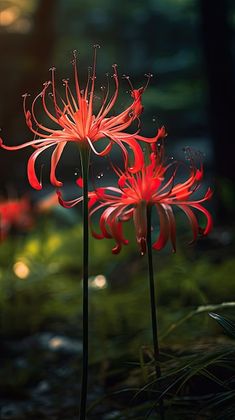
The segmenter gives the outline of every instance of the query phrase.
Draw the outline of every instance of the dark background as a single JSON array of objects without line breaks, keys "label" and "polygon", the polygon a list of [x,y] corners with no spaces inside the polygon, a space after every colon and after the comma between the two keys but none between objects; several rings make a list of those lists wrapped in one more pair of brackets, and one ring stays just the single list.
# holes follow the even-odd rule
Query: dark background
[{"label": "dark background", "polygon": [[[129,74],[134,87],[138,88],[145,83],[144,73],[153,73],[154,77],[144,95],[143,133],[151,137],[163,123],[167,128],[166,154],[183,160],[187,158],[183,149],[188,146],[201,154],[206,169],[201,192],[209,186],[214,190],[213,200],[205,205],[212,213],[215,226],[210,235],[189,247],[190,228],[184,215],[177,213],[177,252],[173,255],[169,246],[153,255],[159,318],[160,347],[163,357],[163,370],[167,385],[181,378],[178,395],[175,388],[169,389],[166,404],[170,419],[215,418],[221,420],[235,418],[234,393],[234,346],[215,320],[208,316],[209,310],[234,319],[234,290],[235,254],[234,228],[235,212],[234,130],[235,108],[234,101],[235,1],[189,0],[85,0],[0,0],[0,119],[1,135],[6,145],[17,145],[34,138],[25,123],[21,96],[27,91],[33,99],[40,91],[44,82],[50,78],[49,68],[55,65],[58,91],[63,92],[62,79],[72,76],[72,50],[79,51],[79,73],[85,84],[88,66],[92,65],[93,45],[98,43],[97,88],[104,83],[106,71],[111,73],[113,63],[117,63],[120,76],[120,95],[115,112],[119,112],[130,103],[129,87],[120,75]],[[41,199],[54,188],[49,185],[50,156],[43,153],[37,165],[38,172],[43,164],[43,189],[39,193],[30,187],[26,175],[27,160],[33,149],[29,148],[19,151],[0,150],[0,231],[5,220],[6,236],[0,243],[0,335],[1,339],[0,418],[10,420],[39,419],[76,419],[80,391],[82,334],[82,224],[80,207],[70,210],[48,205],[48,212],[40,210]],[[122,392],[134,387],[134,393],[153,378],[152,343],[146,256],[140,257],[131,223],[127,223],[125,233],[130,241],[118,256],[111,255],[112,241],[90,239],[89,293],[90,303],[89,327],[90,331],[88,405],[96,403],[88,419],[103,419],[138,418],[138,404],[142,405],[140,417],[148,412],[149,393],[140,395],[141,401],[136,401],[133,394]],[[79,173],[79,151],[69,144],[58,166],[58,177],[65,181],[63,195],[78,194],[75,180]],[[111,176],[104,159],[96,159],[92,170],[97,185],[109,183]],[[8,209],[3,216],[3,205],[23,196],[30,199],[31,204],[26,211],[14,210],[11,222]],[[38,107],[38,119],[44,122],[46,117]],[[160,224],[154,223],[154,240]],[[22,232],[22,221],[27,225]]]}]

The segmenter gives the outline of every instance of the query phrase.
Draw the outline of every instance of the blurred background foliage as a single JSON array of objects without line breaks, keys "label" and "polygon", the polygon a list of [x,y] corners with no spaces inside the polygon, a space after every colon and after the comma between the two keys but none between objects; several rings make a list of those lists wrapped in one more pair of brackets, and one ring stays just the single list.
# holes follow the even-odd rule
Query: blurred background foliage
[{"label": "blurred background foliage", "polygon": [[[81,319],[81,285],[82,271],[81,262],[82,226],[60,229],[50,220],[43,220],[32,232],[16,240],[8,239],[0,249],[1,264],[0,275],[2,285],[0,294],[2,309],[2,333],[20,337],[48,327],[57,328],[61,320],[63,325],[76,323],[77,318]],[[119,339],[123,335],[137,334],[140,346],[143,339],[151,342],[151,332],[149,328],[148,297],[145,258],[136,256],[136,246],[133,240],[117,258],[111,258],[109,241],[98,241],[91,239],[91,268],[90,273],[91,313],[92,332],[91,341],[99,340],[104,343],[115,336]],[[233,280],[235,260],[233,255],[222,261],[216,261],[216,253],[202,253],[199,246],[196,250],[179,247],[176,254],[169,255],[170,250],[164,251],[160,260],[155,256],[158,283],[157,292],[161,307],[161,317],[160,328],[162,335],[175,318],[180,319],[188,310],[201,305],[216,304],[227,301],[233,294]],[[196,336],[202,336],[203,324],[196,332],[187,325],[185,340],[189,341]],[[132,237],[133,232],[129,229],[126,236]],[[207,329],[206,335],[211,334]],[[124,350],[121,345],[119,351]],[[74,334],[79,334],[75,329]],[[216,332],[214,327],[212,333]]]},{"label": "blurred background foliage", "polygon": [[[208,351],[217,343],[226,341],[217,323],[204,312],[186,318],[197,306],[222,303],[234,300],[234,215],[235,211],[234,172],[234,49],[235,6],[232,0],[217,2],[201,0],[159,0],[110,2],[106,0],[2,0],[0,6],[0,120],[1,134],[6,144],[18,144],[32,138],[26,126],[22,110],[22,94],[28,92],[34,97],[50,77],[49,68],[55,65],[57,70],[58,91],[63,92],[62,79],[72,76],[71,56],[74,49],[79,51],[79,71],[85,84],[88,65],[92,64],[93,44],[100,44],[97,75],[97,91],[105,81],[105,73],[111,71],[113,63],[118,63],[119,74],[129,74],[136,89],[145,83],[144,73],[150,72],[155,75],[143,97],[145,111],[142,119],[145,134],[151,135],[164,123],[168,132],[166,147],[167,155],[185,159],[183,148],[189,146],[202,153],[205,166],[205,187],[210,184],[216,193],[210,206],[215,222],[213,234],[193,247],[187,247],[185,220],[178,219],[178,249],[174,256],[169,249],[154,255],[157,281],[157,294],[160,307],[160,330],[163,348],[180,349],[189,348],[193,351],[195,343],[205,345]],[[0,281],[1,335],[3,339],[19,343],[23,338],[45,332],[81,339],[81,243],[82,233],[80,209],[64,210],[53,204],[49,212],[41,211],[41,203],[53,189],[48,182],[49,156],[42,156],[44,190],[36,193],[29,187],[26,175],[26,161],[32,150],[24,150],[12,153],[0,150],[1,203],[22,196],[29,200],[33,225],[19,233],[19,223],[12,223],[0,248]],[[131,359],[138,359],[141,346],[151,346],[151,336],[145,259],[139,256],[131,226],[126,229],[131,243],[117,256],[111,256],[111,241],[91,241],[90,290],[90,326],[91,364],[104,363],[99,375],[103,378],[107,369],[105,363]],[[63,194],[68,197],[79,194],[74,185],[79,172],[79,153],[69,146],[58,168],[59,177],[65,181]],[[94,159],[92,166],[92,181],[99,185],[110,183],[112,176],[107,161]],[[10,373],[13,365],[8,358],[4,378],[0,385],[11,389],[31,384],[32,371],[17,378],[13,386]],[[129,85],[122,79],[117,110],[129,103]],[[233,306],[221,308],[219,313],[234,316]],[[116,161],[120,158],[117,149],[112,158]],[[44,118],[42,110],[37,109],[42,122]]]}]

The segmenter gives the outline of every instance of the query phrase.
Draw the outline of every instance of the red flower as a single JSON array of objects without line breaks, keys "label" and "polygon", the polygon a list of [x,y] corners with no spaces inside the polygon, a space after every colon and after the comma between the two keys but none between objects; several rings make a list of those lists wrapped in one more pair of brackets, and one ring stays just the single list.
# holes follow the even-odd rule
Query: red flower
[{"label": "red flower", "polygon": [[32,227],[33,223],[33,219],[31,214],[32,212],[31,208],[30,203],[27,198],[23,198],[19,199],[15,199],[7,200],[0,202],[0,240],[4,240],[12,228],[16,228],[18,230],[27,230]]},{"label": "red flower", "polygon": [[[154,249],[159,250],[163,248],[169,240],[174,252],[176,248],[176,223],[173,208],[178,207],[185,213],[190,223],[193,234],[193,240],[194,242],[199,234],[207,235],[212,227],[212,219],[210,213],[200,204],[212,197],[212,192],[209,188],[206,193],[200,198],[194,198],[194,194],[199,190],[203,176],[203,168],[198,169],[192,159],[189,174],[184,182],[176,183],[176,179],[177,171],[179,166],[176,162],[165,165],[163,154],[164,150],[162,145],[157,153],[152,152],[150,156],[150,163],[134,174],[127,170],[124,172],[116,169],[119,178],[117,187],[108,187],[100,188],[90,193],[90,220],[92,235],[98,239],[108,238],[116,240],[116,245],[112,250],[113,253],[119,253],[123,244],[129,243],[124,237],[122,231],[123,223],[133,219],[137,242],[143,255],[146,251],[147,223],[147,206],[153,206],[157,210],[160,226],[160,232],[158,238],[153,244]],[[101,215],[99,221],[100,233],[96,233],[92,226],[91,217],[101,209]],[[207,222],[204,229],[200,228],[194,209],[204,214]],[[82,197],[65,203],[59,192],[59,200],[62,205],[66,207],[71,207],[82,201]],[[174,171],[167,177],[169,170]]]},{"label": "red flower", "polygon": [[[137,172],[143,165],[143,153],[138,141],[151,143],[166,135],[163,127],[159,129],[155,137],[147,138],[139,135],[139,126],[133,135],[126,132],[127,128],[135,121],[139,122],[139,118],[143,110],[141,99],[143,93],[147,85],[136,90],[132,88],[131,92],[132,102],[126,109],[116,116],[108,116],[112,110],[118,97],[119,89],[119,80],[117,70],[117,65],[113,65],[113,78],[115,86],[114,94],[110,95],[110,89],[108,84],[100,109],[95,113],[95,90],[96,68],[96,54],[97,46],[95,46],[94,60],[92,73],[89,72],[85,89],[81,90],[77,68],[76,53],[73,60],[75,92],[71,90],[68,79],[63,81],[65,91],[63,99],[57,94],[55,79],[55,68],[51,69],[52,79],[44,84],[42,91],[34,98],[30,111],[26,105],[26,99],[28,95],[24,95],[24,111],[27,125],[34,134],[35,138],[31,141],[12,147],[4,145],[1,141],[2,148],[14,150],[32,146],[36,149],[28,160],[28,178],[32,187],[39,190],[43,187],[35,172],[35,161],[42,152],[50,148],[54,148],[51,158],[51,166],[50,179],[52,184],[57,187],[63,186],[55,174],[57,165],[63,152],[65,145],[69,142],[75,142],[81,147],[89,147],[98,155],[103,156],[109,153],[114,143],[119,145],[124,155],[126,166],[128,162],[127,145],[131,148],[134,155],[134,164],[130,171]],[[41,102],[42,106],[47,118],[51,121],[52,126],[47,127],[38,120],[35,109],[37,102]],[[108,143],[100,153],[96,150],[95,143],[103,138],[108,138]],[[52,97],[52,109],[48,102],[48,96]]]}]

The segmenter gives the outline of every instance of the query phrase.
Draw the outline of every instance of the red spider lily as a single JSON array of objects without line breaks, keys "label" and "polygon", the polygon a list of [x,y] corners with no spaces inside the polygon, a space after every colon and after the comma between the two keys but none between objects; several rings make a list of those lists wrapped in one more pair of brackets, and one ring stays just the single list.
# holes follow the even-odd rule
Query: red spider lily
[{"label": "red spider lily", "polygon": [[[132,102],[126,109],[116,116],[108,116],[112,110],[117,100],[119,91],[119,80],[117,70],[117,65],[113,65],[114,94],[110,95],[109,83],[99,110],[95,113],[95,102],[96,58],[97,45],[95,48],[93,70],[88,72],[87,82],[84,90],[81,90],[77,66],[76,53],[73,60],[75,92],[71,90],[68,80],[63,80],[65,92],[63,97],[59,96],[56,89],[55,74],[55,68],[51,68],[52,76],[51,80],[45,83],[41,92],[34,98],[30,111],[26,105],[27,93],[24,97],[24,112],[27,125],[36,137],[32,140],[17,146],[5,146],[1,140],[1,147],[10,150],[17,150],[32,145],[35,149],[28,161],[28,178],[32,187],[39,190],[42,188],[41,182],[38,178],[35,171],[35,161],[42,152],[50,148],[54,148],[51,158],[50,182],[57,187],[62,186],[62,182],[56,178],[56,168],[67,142],[75,142],[81,147],[87,147],[100,156],[108,155],[114,143],[120,146],[127,166],[128,158],[127,146],[129,146],[134,156],[134,163],[130,171],[135,172],[139,171],[143,164],[143,153],[138,141],[151,143],[166,135],[163,126],[152,139],[140,135],[139,118],[143,110],[142,102],[142,95],[146,88],[151,75],[148,75],[148,80],[145,88],[133,89],[130,81]],[[37,119],[35,107],[40,101],[45,114],[55,128],[45,126]],[[96,141],[107,138],[108,143],[102,151],[97,151],[95,145]],[[130,134],[126,131],[135,120],[139,124],[136,132]],[[48,103],[48,96],[52,99],[52,110]]]},{"label": "red spider lily", "polygon": [[[153,244],[154,249],[159,250],[163,248],[169,240],[174,252],[176,248],[176,227],[175,216],[173,210],[174,206],[180,208],[186,215],[191,225],[193,236],[193,241],[195,241],[199,234],[206,235],[209,233],[212,227],[212,219],[210,213],[200,204],[212,197],[212,192],[209,188],[202,198],[194,198],[193,196],[200,188],[203,175],[203,167],[197,168],[192,160],[187,179],[183,182],[176,183],[176,177],[179,164],[175,162],[174,163],[164,164],[163,154],[164,150],[162,145],[157,153],[152,152],[150,156],[150,163],[144,166],[141,171],[133,174],[128,170],[122,171],[118,169],[115,170],[119,178],[117,187],[106,187],[97,189],[90,193],[90,220],[92,235],[98,239],[108,238],[116,240],[116,246],[111,250],[114,254],[119,253],[123,245],[129,242],[124,238],[122,230],[123,223],[133,219],[136,234],[136,238],[142,255],[146,253],[147,225],[147,206],[153,206],[157,210],[160,226],[160,232],[158,238]],[[102,211],[99,221],[100,233],[96,233],[92,226],[91,217],[100,210]],[[82,197],[68,202],[63,200],[60,193],[58,193],[60,203],[65,207],[72,207],[82,201]],[[195,209],[204,214],[206,218],[206,227],[202,229],[200,226],[194,211]],[[167,176],[170,169],[172,174]]]},{"label": "red spider lily", "polygon": [[4,240],[12,228],[16,228],[18,230],[27,230],[32,227],[33,223],[32,210],[29,202],[27,198],[17,199],[5,200],[0,203],[0,240]]}]

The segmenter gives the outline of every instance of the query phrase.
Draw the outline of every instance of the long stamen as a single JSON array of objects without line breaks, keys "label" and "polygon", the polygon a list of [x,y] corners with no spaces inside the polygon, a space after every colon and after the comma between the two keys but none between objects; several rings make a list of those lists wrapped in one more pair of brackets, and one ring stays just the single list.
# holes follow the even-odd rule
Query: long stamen
[{"label": "long stamen", "polygon": [[130,79],[130,76],[129,75],[125,75],[125,73],[122,77],[124,78],[122,79],[126,79],[131,89],[132,92],[134,89],[134,88]]},{"label": "long stamen", "polygon": [[[32,122],[31,117],[33,117],[34,122],[39,128],[40,126],[40,125],[36,119],[34,113],[32,109],[32,115],[30,111],[26,109],[26,98],[31,95],[25,94],[23,96],[23,106],[24,114],[26,119],[26,123],[31,131],[33,132],[35,136],[38,136],[43,138],[43,139],[47,139],[48,138],[48,134],[41,133],[34,128]],[[41,128],[45,131],[47,131],[52,134],[55,131],[45,128],[47,127],[41,126]],[[41,96],[41,94],[37,96],[34,101],[40,96]],[[42,139],[40,141],[44,141]]]},{"label": "long stamen", "polygon": [[51,71],[52,75],[52,93],[53,101],[54,105],[57,118],[59,118],[61,111],[57,103],[56,98],[55,80],[55,73],[56,69],[57,68],[53,67],[49,69]]},{"label": "long stamen", "polygon": [[91,79],[91,88],[89,100],[88,111],[87,119],[86,123],[86,127],[85,131],[88,132],[88,128],[89,130],[92,114],[93,105],[94,93],[95,86],[96,72],[96,67],[97,53],[97,49],[101,47],[97,44],[95,45],[94,46],[94,52],[93,65],[93,69]]},{"label": "long stamen", "polygon": [[97,118],[101,118],[103,119],[109,112],[113,107],[116,102],[118,95],[119,87],[119,83],[117,69],[117,64],[113,64],[112,66],[114,70],[112,77],[114,79],[115,83],[115,91],[109,102],[105,108],[101,110],[97,116]]},{"label": "long stamen", "polygon": [[73,57],[72,64],[74,68],[75,87],[78,103],[80,109],[81,98],[81,94],[79,80],[78,76],[77,63],[77,52],[75,49],[73,52]]},{"label": "long stamen", "polygon": [[93,64],[93,68],[91,80],[92,80],[90,96],[89,101],[89,113],[90,113],[93,103],[94,90],[95,86],[96,73],[96,69],[97,53],[97,49],[100,48],[100,45],[96,44],[95,46],[94,44],[94,53]]},{"label": "long stamen", "polygon": [[[73,96],[71,90],[69,86],[69,82],[68,79],[63,79],[62,81],[65,88],[65,92],[67,103],[69,106],[69,107],[71,114],[75,114],[73,113],[77,111],[77,105]],[[71,102],[72,99],[72,104]],[[71,97],[71,101],[70,99]]]},{"label": "long stamen", "polygon": [[[43,90],[43,91],[38,94],[35,98],[32,103],[31,110],[32,110],[32,114],[34,121],[38,127],[47,132],[53,134],[54,132],[55,131],[46,127],[40,123],[39,122],[36,117],[35,110],[35,106],[38,99],[43,97],[44,92],[45,88],[45,86]],[[39,135],[41,135],[40,133]]]},{"label": "long stamen", "polygon": [[23,99],[23,105],[24,115],[26,116],[27,111],[26,106],[26,100],[28,96],[29,98],[30,94],[26,93],[22,95]]},{"label": "long stamen", "polygon": [[52,114],[51,113],[48,109],[48,107],[46,103],[46,92],[48,88],[51,84],[51,81],[44,83],[44,88],[42,92],[42,102],[43,108],[45,111],[48,117],[54,122],[58,124],[58,119]]},{"label": "long stamen", "polygon": [[[109,87],[110,89],[109,82],[109,77],[108,73],[106,73],[107,79],[107,86],[106,93],[103,98],[103,101],[100,109],[96,117],[97,121],[98,120],[104,109],[106,103],[108,99],[109,93]],[[101,88],[103,94],[104,92],[105,87],[103,86]]]},{"label": "long stamen", "polygon": [[143,89],[143,91],[144,93],[147,88],[149,84],[150,80],[153,76],[153,74],[149,73],[144,75],[146,76],[144,77],[147,77],[147,80],[145,85]]},{"label": "long stamen", "polygon": [[92,78],[91,73],[92,67],[88,67],[87,82],[85,90],[84,99],[87,100],[88,98],[88,94],[90,82]]},{"label": "long stamen", "polygon": [[[159,198],[161,193],[162,194],[166,197],[170,195],[171,194],[174,187],[175,180],[177,171],[178,171],[179,164],[178,163],[173,173],[170,178],[163,187],[158,190],[158,196]],[[167,193],[163,193],[170,185],[171,185],[170,189]]]}]

